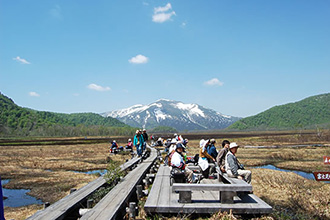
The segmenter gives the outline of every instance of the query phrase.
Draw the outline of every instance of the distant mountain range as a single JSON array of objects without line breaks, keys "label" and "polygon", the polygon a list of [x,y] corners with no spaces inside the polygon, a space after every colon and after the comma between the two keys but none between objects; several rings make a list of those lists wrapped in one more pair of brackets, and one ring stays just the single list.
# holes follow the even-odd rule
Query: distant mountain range
[{"label": "distant mountain range", "polygon": [[100,135],[119,134],[125,134],[128,130],[132,133],[134,129],[116,119],[109,117],[105,118],[95,113],[78,113],[68,114],[39,111],[21,107],[15,104],[13,100],[0,93],[0,136],[4,136],[8,135],[13,136],[74,136]]},{"label": "distant mountain range", "polygon": [[312,128],[321,127],[330,128],[330,93],[309,97],[297,102],[273,107],[261,113],[254,116],[248,117],[240,120],[231,125],[228,129],[231,130],[274,130],[293,129]]},{"label": "distant mountain range", "polygon": [[154,128],[158,126],[166,126],[175,128],[179,131],[190,130],[203,130],[222,129],[227,127],[241,118],[221,114],[221,113],[215,111],[201,106],[197,104],[184,104],[183,102],[162,99],[148,105],[135,105],[125,109],[107,112],[100,115],[115,118],[133,127]]},{"label": "distant mountain range", "polygon": [[297,102],[273,107],[257,115],[241,119],[241,118],[225,115],[210,109],[205,108],[197,104],[185,104],[181,102],[162,99],[148,105],[135,105],[129,108],[105,113],[100,115],[95,113],[80,113],[68,114],[39,111],[21,107],[17,105],[9,98],[0,93],[0,136],[88,136],[103,135],[107,136],[112,135],[132,135],[135,130],[133,127],[145,128],[149,129],[156,128],[168,130],[173,128],[179,131],[206,130],[213,130],[226,128],[226,130],[231,131],[239,130],[243,131],[254,130],[274,130],[316,128],[330,128],[330,93],[309,97]]}]

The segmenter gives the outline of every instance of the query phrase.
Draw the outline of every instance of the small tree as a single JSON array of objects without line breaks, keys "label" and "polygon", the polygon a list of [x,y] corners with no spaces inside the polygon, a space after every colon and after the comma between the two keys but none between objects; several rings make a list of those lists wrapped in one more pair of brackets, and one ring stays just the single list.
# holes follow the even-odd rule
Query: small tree
[{"label": "small tree", "polygon": [[104,176],[105,180],[106,178],[107,183],[111,185],[113,183],[122,176],[124,175],[124,171],[121,170],[119,162],[115,161],[114,161],[110,159],[107,168],[107,172]]}]

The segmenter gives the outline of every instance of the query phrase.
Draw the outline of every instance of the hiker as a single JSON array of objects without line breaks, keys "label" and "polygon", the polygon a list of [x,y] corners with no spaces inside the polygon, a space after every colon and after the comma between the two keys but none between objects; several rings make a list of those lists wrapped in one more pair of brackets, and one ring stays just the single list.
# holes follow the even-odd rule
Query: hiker
[{"label": "hiker", "polygon": [[[177,142],[183,143],[184,140],[180,134],[179,136],[176,132],[174,135],[174,138],[176,141]],[[172,140],[173,142],[173,139]]]},{"label": "hiker", "polygon": [[230,144],[228,153],[226,154],[225,161],[225,168],[227,173],[229,177],[235,177],[244,180],[248,183],[251,183],[251,171],[249,170],[244,170],[244,168],[238,161],[236,156],[235,155],[237,152],[239,145],[238,145],[234,142]]},{"label": "hiker", "polygon": [[136,135],[134,137],[133,144],[136,148],[136,150],[139,158],[140,157],[142,156],[143,149],[143,145],[144,141],[143,136],[141,133],[141,131],[137,130],[136,131]]},{"label": "hiker", "polygon": [[117,153],[118,143],[117,145],[116,140],[114,140],[111,142],[110,153]]},{"label": "hiker", "polygon": [[221,171],[221,172],[225,173],[226,172],[225,167],[225,159],[226,155],[228,152],[229,147],[230,143],[228,140],[224,140],[222,143],[222,147],[223,147],[219,152],[216,158],[216,160],[217,164]]},{"label": "hiker", "polygon": [[183,144],[186,148],[189,141],[187,138],[183,140]]},{"label": "hiker", "polygon": [[[211,139],[209,144],[207,148],[207,151],[209,155],[215,159],[216,158],[218,153],[216,149],[215,144],[216,143],[215,139]],[[214,174],[215,172],[215,161],[208,159],[210,169],[209,171],[209,175]]]},{"label": "hiker", "polygon": [[215,143],[216,143],[215,139],[211,139],[210,142],[210,144],[208,148],[207,149],[208,154],[214,158],[216,158],[218,154],[217,149],[216,151]]},{"label": "hiker", "polygon": [[128,139],[128,143],[127,143],[125,148],[128,150],[132,151],[133,149],[133,143],[131,139]]},{"label": "hiker", "polygon": [[169,149],[172,144],[172,140],[173,139],[169,138],[164,141],[165,149],[164,151],[170,153],[169,150]]},{"label": "hiker", "polygon": [[172,169],[176,168],[179,169],[184,172],[186,178],[189,184],[190,183],[192,182],[193,171],[187,168],[185,163],[183,155],[184,147],[181,143],[178,143],[175,150],[170,154],[169,159],[169,164],[172,168]]},{"label": "hiker", "polygon": [[182,143],[178,141],[174,138],[173,138],[170,143],[169,149],[169,153],[170,153],[174,150],[176,150],[176,148],[177,144]]},{"label": "hiker", "polygon": [[199,155],[198,165],[201,167],[203,176],[206,178],[209,176],[209,169],[208,171],[209,166],[208,159],[215,162],[215,158],[214,158],[207,153],[207,147],[211,141],[202,139],[200,142],[200,146]]},{"label": "hiker", "polygon": [[142,133],[144,141],[143,148],[143,152],[146,148],[146,147],[148,139],[148,135],[145,128],[144,130],[143,128],[143,133]]},{"label": "hiker", "polygon": [[155,146],[163,146],[163,140],[160,136],[156,142]]}]

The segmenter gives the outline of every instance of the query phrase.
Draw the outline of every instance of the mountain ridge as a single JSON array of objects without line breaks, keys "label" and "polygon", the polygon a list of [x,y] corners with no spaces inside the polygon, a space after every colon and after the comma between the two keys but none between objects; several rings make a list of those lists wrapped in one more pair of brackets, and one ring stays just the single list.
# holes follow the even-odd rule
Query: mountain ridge
[{"label": "mountain ridge", "polygon": [[[4,95],[0,91],[0,133],[3,135],[14,135],[27,136],[31,135],[36,136],[53,136],[57,135],[61,136],[84,135],[93,135],[99,132],[103,132],[107,135],[110,131],[110,128],[127,128],[132,132],[133,128],[131,128],[127,125],[111,117],[105,118],[95,113],[71,113],[73,114],[56,113],[44,111],[39,111],[18,106],[12,99]],[[118,131],[124,129],[116,129]]]},{"label": "mountain ridge", "polygon": [[299,101],[273,107],[267,110],[256,115],[244,118],[236,122],[227,128],[229,130],[282,130],[286,129],[309,128],[315,128],[315,126],[330,127],[330,93],[322,94],[308,97]]},{"label": "mountain ridge", "polygon": [[228,126],[240,118],[222,114],[211,109],[205,108],[197,104],[188,104],[178,101],[166,99],[160,99],[148,105],[137,104],[127,108],[103,113],[100,115],[107,117],[109,116],[117,119],[131,126],[149,128],[153,128],[159,126],[167,126],[172,127],[180,131],[187,130],[201,130],[222,129]]}]

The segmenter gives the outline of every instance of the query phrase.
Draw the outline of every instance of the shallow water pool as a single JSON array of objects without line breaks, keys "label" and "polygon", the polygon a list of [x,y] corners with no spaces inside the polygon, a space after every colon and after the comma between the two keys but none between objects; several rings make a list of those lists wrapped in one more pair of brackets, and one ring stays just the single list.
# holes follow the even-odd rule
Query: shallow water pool
[{"label": "shallow water pool", "polygon": [[[4,206],[13,207],[19,207],[34,204],[42,204],[44,203],[40,200],[26,194],[26,193],[30,192],[30,190],[24,189],[10,189],[2,188],[3,196],[8,198],[3,201],[4,205]],[[1,185],[3,186],[11,181],[9,180],[1,180]]]}]

